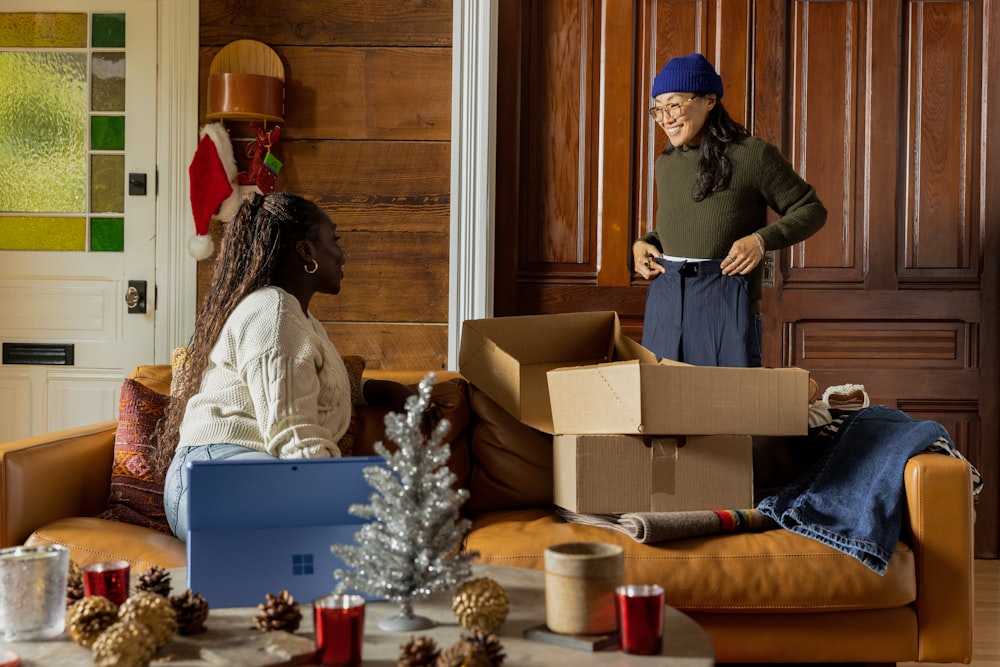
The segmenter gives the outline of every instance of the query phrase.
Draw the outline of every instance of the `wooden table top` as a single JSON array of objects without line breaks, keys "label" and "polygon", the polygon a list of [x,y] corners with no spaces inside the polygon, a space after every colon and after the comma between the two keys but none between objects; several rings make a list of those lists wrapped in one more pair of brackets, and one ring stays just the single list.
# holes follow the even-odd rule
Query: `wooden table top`
[{"label": "wooden table top", "polygon": [[[665,609],[663,651],[662,656],[639,656],[624,654],[614,648],[591,652],[523,638],[524,630],[544,623],[544,574],[538,571],[498,566],[473,565],[474,577],[491,577],[504,588],[510,600],[510,612],[498,634],[506,656],[504,664],[510,667],[560,664],[569,661],[579,665],[702,667],[714,667],[714,650],[708,637],[691,618],[669,607]],[[254,667],[314,664],[315,652],[311,604],[300,602],[303,616],[300,628],[293,634],[282,632],[264,633],[256,629],[253,619],[257,608],[211,609],[204,633],[190,636],[178,635],[154,657],[152,664],[174,667],[191,667],[209,665],[236,665]],[[401,646],[413,635],[431,637],[442,650],[456,643],[465,631],[458,623],[451,608],[452,593],[440,593],[414,603],[414,613],[437,622],[435,627],[413,633],[387,632],[378,628],[378,620],[398,613],[397,605],[385,602],[369,603],[366,609],[364,646],[361,653],[365,666],[395,667]],[[0,643],[0,655],[10,650],[21,656],[23,667],[50,665],[92,667],[91,651],[76,644],[65,634],[54,640],[36,642]],[[170,570],[175,594],[179,593],[186,580],[184,569]]]}]

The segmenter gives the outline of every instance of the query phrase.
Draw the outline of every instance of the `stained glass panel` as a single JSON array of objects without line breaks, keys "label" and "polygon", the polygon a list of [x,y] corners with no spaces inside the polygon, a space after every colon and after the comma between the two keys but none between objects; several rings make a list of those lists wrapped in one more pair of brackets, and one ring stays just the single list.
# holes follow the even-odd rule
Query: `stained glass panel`
[{"label": "stained glass panel", "polygon": [[125,118],[121,116],[92,116],[91,121],[91,149],[96,150],[124,150],[124,138]]},{"label": "stained glass panel", "polygon": [[82,13],[0,13],[0,47],[47,48],[85,48],[87,35],[87,15]]},{"label": "stained glass panel", "polygon": [[97,53],[92,56],[92,95],[91,105],[93,111],[125,111],[125,53]]},{"label": "stained glass panel", "polygon": [[93,23],[92,46],[98,47],[125,48],[125,14],[93,14]]},{"label": "stained glass panel", "polygon": [[97,213],[124,213],[124,155],[93,155],[91,159],[91,211]]},{"label": "stained glass panel", "polygon": [[91,233],[90,250],[101,252],[121,252],[124,248],[124,218],[92,218],[91,223]]},{"label": "stained glass panel", "polygon": [[0,249],[9,250],[36,250],[81,251],[85,250],[86,236],[86,217],[79,217],[10,216],[12,217],[0,217]]},{"label": "stained glass panel", "polygon": [[51,53],[0,52],[0,113],[0,210],[16,212],[85,212],[86,179],[85,144],[87,115],[86,78],[86,56],[82,54]]},{"label": "stained glass panel", "polygon": [[[121,252],[124,248],[125,162],[125,13],[5,13],[0,11],[0,120],[0,213],[36,213],[41,215],[0,215],[0,250],[49,250]],[[53,213],[77,213],[86,217],[58,217]],[[118,216],[87,219],[88,214]]]}]

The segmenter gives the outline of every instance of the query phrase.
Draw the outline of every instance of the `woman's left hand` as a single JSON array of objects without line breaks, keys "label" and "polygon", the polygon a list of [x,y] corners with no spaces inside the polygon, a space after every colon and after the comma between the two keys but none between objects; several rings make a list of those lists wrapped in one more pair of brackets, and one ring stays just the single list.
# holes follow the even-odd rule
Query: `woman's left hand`
[{"label": "woman's left hand", "polygon": [[727,256],[721,263],[721,267],[723,275],[745,275],[751,272],[760,262],[764,258],[763,242],[758,236],[751,234],[735,241],[731,247]]}]

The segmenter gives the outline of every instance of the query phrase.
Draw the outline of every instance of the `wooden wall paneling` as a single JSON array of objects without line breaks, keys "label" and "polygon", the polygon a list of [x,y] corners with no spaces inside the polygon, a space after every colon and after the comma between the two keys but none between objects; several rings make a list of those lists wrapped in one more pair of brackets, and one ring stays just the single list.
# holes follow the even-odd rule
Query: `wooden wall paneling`
[{"label": "wooden wall paneling", "polygon": [[354,323],[327,320],[323,325],[341,355],[356,355],[364,358],[368,369],[416,370],[423,371],[447,369],[447,325],[419,324],[397,324],[380,322]]},{"label": "wooden wall paneling", "polygon": [[635,137],[635,127],[642,131],[647,129],[648,88],[636,90],[634,68],[619,65],[634,62],[635,45],[631,39],[624,39],[622,35],[632,35],[636,21],[635,4],[604,0],[601,5],[598,42],[594,50],[593,67],[596,73],[593,97],[597,116],[597,148],[594,162],[599,165],[595,185],[589,188],[594,202],[595,222],[600,237],[596,282],[599,287],[629,286],[632,277],[631,230],[635,217],[631,202]]},{"label": "wooden wall paneling", "polygon": [[319,45],[326,46],[450,46],[452,41],[452,0],[423,0],[416,2],[405,0],[365,0],[354,2],[317,2],[313,0],[284,0],[280,3],[266,0],[205,0],[200,3],[200,40],[202,44],[223,45],[234,39],[257,39],[269,44]]},{"label": "wooden wall paneling", "polygon": [[[1000,25],[1000,2],[976,2],[977,31],[982,33],[975,55],[982,68],[982,95],[977,105],[983,134],[977,160],[979,167],[980,202],[984,225],[984,236],[980,251],[982,270],[981,340],[980,365],[982,391],[979,402],[980,434],[975,462],[986,479],[1000,480],[1000,343],[1000,270],[1000,187],[996,187],[1000,180],[1000,88],[995,84],[1000,78],[1000,35],[994,27]],[[994,483],[986,485],[977,505],[977,553],[994,558],[1000,557],[1000,491]]]},{"label": "wooden wall paneling", "polygon": [[[450,171],[452,0],[321,3],[293,0],[276,5],[255,0],[204,0],[200,5],[201,82],[203,90],[212,58],[222,46],[238,39],[258,39],[275,49],[285,66],[286,114],[274,153],[284,164],[275,187],[312,197],[332,215],[348,253],[343,292],[338,296],[317,295],[310,309],[339,340],[335,340],[342,354],[364,354],[371,368],[443,368],[447,361]],[[245,149],[254,136],[247,122],[227,122],[240,168],[247,168]],[[200,262],[198,294],[204,294],[212,270],[212,262]],[[201,115],[204,123],[204,89]]]},{"label": "wooden wall paneling", "polygon": [[907,122],[905,129],[904,215],[900,229],[899,276],[903,283],[923,283],[933,287],[955,282],[979,283],[979,241],[982,235],[982,221],[974,199],[979,195],[975,175],[979,130],[977,100],[981,99],[981,70],[975,56],[976,44],[974,27],[971,23],[975,16],[968,2],[912,2],[907,5],[906,34],[908,77],[904,91]]},{"label": "wooden wall paneling", "polygon": [[[800,175],[813,185],[828,211],[827,223],[816,235],[789,248],[781,267],[785,290],[795,288],[797,284],[822,282],[825,287],[835,283],[858,286],[864,281],[864,266],[859,252],[867,226],[860,225],[855,195],[860,190],[856,178],[859,153],[858,131],[870,121],[861,111],[867,102],[860,73],[863,65],[865,28],[858,2],[798,2],[793,5],[789,103],[788,144],[782,150]],[[766,95],[768,91],[760,90],[757,95]]]},{"label": "wooden wall paneling", "polygon": [[526,57],[528,65],[521,99],[532,111],[523,129],[521,152],[523,156],[521,190],[524,195],[519,234],[519,278],[540,281],[566,279],[577,273],[595,274],[594,240],[590,226],[592,203],[588,194],[592,178],[590,141],[592,69],[590,56],[592,24],[591,3],[574,0],[551,0],[531,3]]},{"label": "wooden wall paneling", "polygon": [[523,125],[529,113],[521,101],[521,85],[527,65],[523,56],[525,34],[527,30],[523,0],[499,0],[497,15],[496,120],[495,222],[494,255],[495,286],[493,297],[494,315],[499,316],[519,315],[518,304],[518,273],[522,204],[520,173],[523,141],[521,135]]},{"label": "wooden wall paneling", "polygon": [[[298,139],[321,138],[388,140],[447,141],[450,137],[451,50],[443,48],[276,47],[274,47],[286,69],[285,114],[280,143]],[[210,64],[219,47],[202,47],[200,55],[200,80],[207,81]],[[252,138],[244,123],[227,122],[234,138]],[[204,122],[206,101],[203,95],[201,103],[201,117]]]},{"label": "wooden wall paneling", "polygon": [[365,231],[385,234],[385,248],[379,249],[389,256],[407,253],[406,233],[431,232],[447,235],[449,231],[450,175],[450,147],[444,142],[387,142],[319,140],[289,142],[282,150],[281,156],[287,160],[279,179],[295,184],[297,191],[314,199],[330,213],[341,231]]}]

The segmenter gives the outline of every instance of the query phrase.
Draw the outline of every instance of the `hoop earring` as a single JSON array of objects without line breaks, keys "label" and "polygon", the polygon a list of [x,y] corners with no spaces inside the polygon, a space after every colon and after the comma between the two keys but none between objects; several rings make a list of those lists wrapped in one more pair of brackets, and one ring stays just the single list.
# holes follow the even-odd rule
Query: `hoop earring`
[{"label": "hoop earring", "polygon": [[318,264],[317,259],[313,258],[310,260],[312,263],[311,269],[308,265],[304,265],[304,271],[309,274],[314,274],[318,269]]}]

